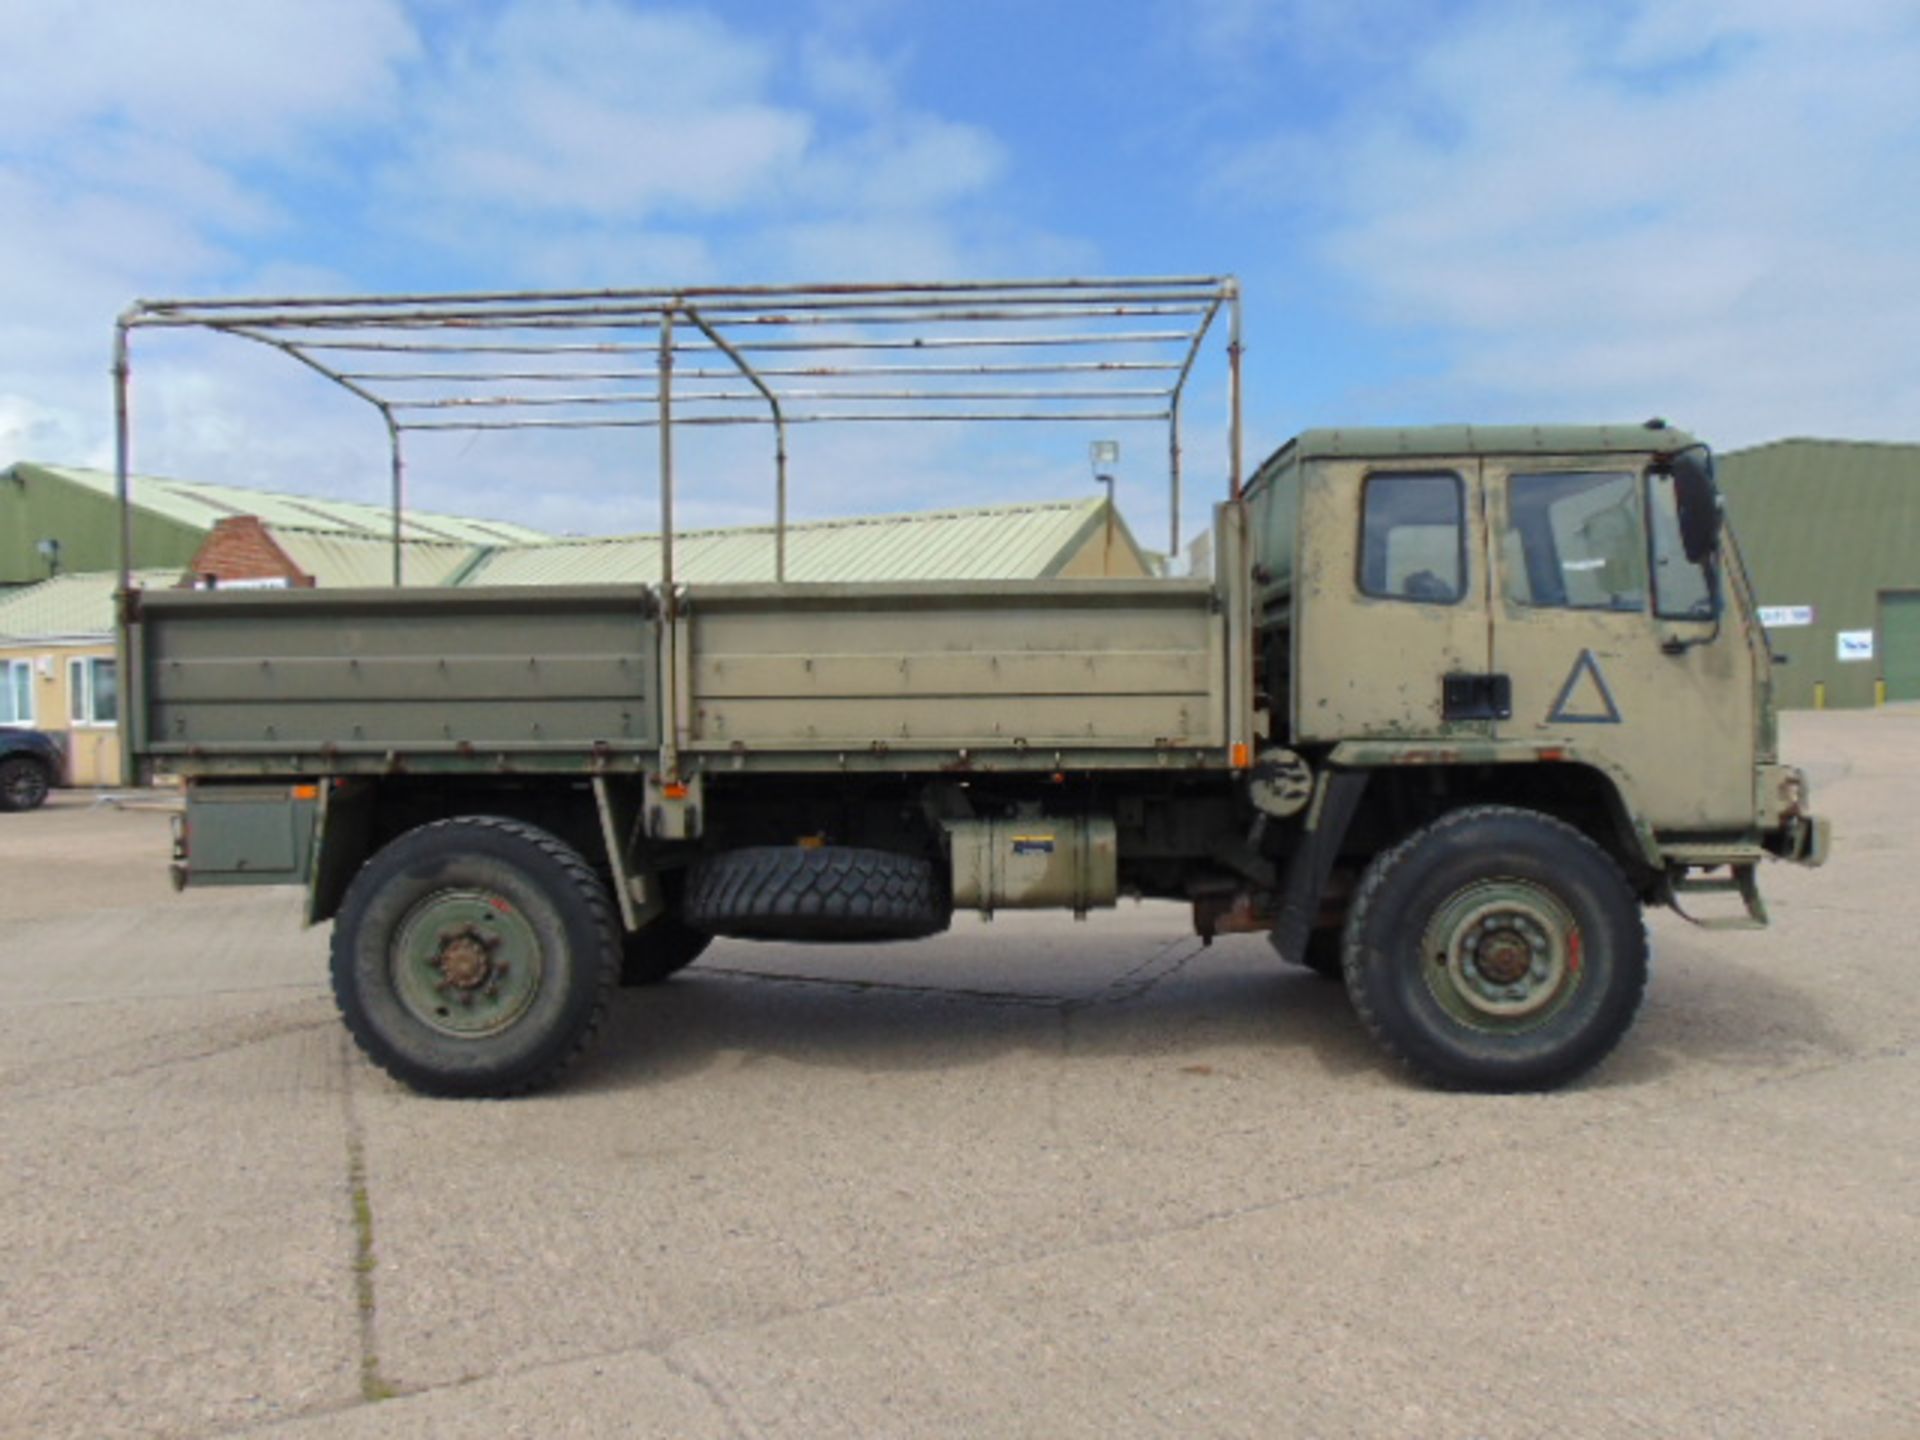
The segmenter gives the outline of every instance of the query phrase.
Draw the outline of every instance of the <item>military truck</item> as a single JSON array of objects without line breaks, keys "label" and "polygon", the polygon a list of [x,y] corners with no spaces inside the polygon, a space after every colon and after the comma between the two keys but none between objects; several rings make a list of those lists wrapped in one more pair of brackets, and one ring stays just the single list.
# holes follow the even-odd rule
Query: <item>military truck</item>
[{"label": "military truck", "polygon": [[[695,960],[714,936],[851,943],[931,936],[960,909],[1054,908],[1080,915],[1129,895],[1188,903],[1199,935],[1264,931],[1280,955],[1342,982],[1365,1029],[1413,1076],[1441,1087],[1550,1088],[1590,1070],[1627,1032],[1649,978],[1644,909],[1719,904],[1705,924],[1764,924],[1755,872],[1766,857],[1818,865],[1828,846],[1801,774],[1778,760],[1767,643],[1701,441],[1668,425],[1306,430],[1241,477],[1239,288],[1230,278],[144,303],[122,317],[116,368],[124,418],[134,330],[202,326],[278,348],[378,406],[392,438],[396,543],[404,513],[402,436],[438,427],[657,431],[662,572],[653,583],[438,589],[391,589],[125,593],[130,766],[185,779],[173,871],[181,885],[304,885],[308,923],[332,922],[331,983],[347,1028],[376,1065],[429,1095],[505,1096],[549,1084],[590,1046],[616,984],[661,982]],[[791,576],[785,536],[787,435],[795,424],[889,420],[1168,424],[1172,549],[1178,549],[1183,397],[1223,313],[1229,424],[1212,576],[1134,580],[847,583]],[[764,580],[682,584],[674,571],[674,438],[692,426],[751,422],[771,427],[777,480]]]}]

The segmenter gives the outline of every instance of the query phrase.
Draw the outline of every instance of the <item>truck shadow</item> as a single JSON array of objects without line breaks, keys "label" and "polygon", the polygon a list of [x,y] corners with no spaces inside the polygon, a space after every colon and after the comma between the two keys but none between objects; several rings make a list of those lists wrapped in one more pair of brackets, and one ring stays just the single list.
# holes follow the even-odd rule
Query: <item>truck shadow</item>
[{"label": "truck shadow", "polygon": [[1778,1072],[1806,1064],[1844,1059],[1864,1053],[1868,1046],[1829,1017],[1828,998],[1818,977],[1797,970],[1790,979],[1717,955],[1688,951],[1657,956],[1652,983],[1637,1023],[1598,1078],[1621,1087],[1657,1083],[1671,1072],[1721,1070],[1754,1073]]},{"label": "truck shadow", "polygon": [[[1414,1086],[1378,1049],[1360,1026],[1341,987],[1263,955],[1256,961],[1177,968],[1145,984],[1127,984],[1125,971],[1082,995],[1056,995],[976,987],[963,969],[948,985],[928,980],[925,965],[909,980],[878,964],[873,977],[751,971],[737,951],[718,964],[697,965],[665,985],[619,992],[600,1052],[572,1083],[594,1091],[670,1085],[721,1064],[745,1067],[772,1061],[858,1073],[938,1072],[966,1069],[1024,1053],[1068,1067],[1127,1056],[1198,1074],[1227,1069],[1274,1079],[1378,1075],[1384,1083]],[[1658,968],[1638,1022],[1613,1058],[1575,1087],[1581,1090],[1620,1090],[1667,1083],[1676,1072],[1766,1071],[1854,1053],[1859,1047],[1827,1021],[1817,990],[1764,973],[1682,962]]]},{"label": "truck shadow", "polygon": [[1285,1068],[1303,1059],[1322,1073],[1342,1074],[1379,1068],[1379,1055],[1358,1025],[1340,988],[1301,971],[1233,972],[1180,977],[1138,993],[1097,994],[1083,998],[998,993],[931,985],[747,973],[696,966],[667,985],[620,993],[598,1056],[573,1083],[591,1089],[674,1083],[721,1062],[749,1065],[769,1060],[864,1073],[932,1072],[984,1065],[1017,1053],[1050,1058],[1066,1066],[1116,1057],[1160,1058],[1170,1066]]}]

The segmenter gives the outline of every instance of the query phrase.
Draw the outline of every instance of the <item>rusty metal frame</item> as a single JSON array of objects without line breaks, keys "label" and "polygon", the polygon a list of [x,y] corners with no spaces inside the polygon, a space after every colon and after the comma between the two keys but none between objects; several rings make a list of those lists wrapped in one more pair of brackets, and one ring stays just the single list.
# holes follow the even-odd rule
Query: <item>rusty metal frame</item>
[{"label": "rusty metal frame", "polygon": [[[116,479],[120,510],[120,587],[126,592],[134,565],[131,508],[131,333],[137,329],[197,329],[223,333],[278,350],[375,408],[389,435],[394,585],[404,582],[406,434],[439,431],[659,429],[663,594],[674,609],[673,428],[771,424],[775,441],[775,581],[786,580],[789,427],[798,424],[902,422],[1155,422],[1167,425],[1171,555],[1180,547],[1183,400],[1203,344],[1223,306],[1230,312],[1228,500],[1241,497],[1240,294],[1232,276],[1041,280],[139,301],[119,317],[114,348]],[[989,359],[928,362],[928,353],[1001,352]],[[911,358],[849,363],[840,356],[898,352]],[[632,365],[579,369],[583,356]],[[679,365],[682,357],[714,357],[726,363]],[[719,383],[676,391],[676,379]],[[760,355],[792,358],[757,364]]]}]

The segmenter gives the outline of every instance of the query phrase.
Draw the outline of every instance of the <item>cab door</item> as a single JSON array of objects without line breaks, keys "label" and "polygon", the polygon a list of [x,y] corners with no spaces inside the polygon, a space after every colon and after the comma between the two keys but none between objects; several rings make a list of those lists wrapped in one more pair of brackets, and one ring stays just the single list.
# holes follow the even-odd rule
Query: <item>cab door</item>
[{"label": "cab door", "polygon": [[1492,669],[1510,678],[1512,715],[1496,723],[1496,737],[1555,748],[1600,765],[1630,789],[1633,807],[1659,830],[1675,834],[1744,831],[1752,825],[1757,733],[1752,656],[1737,614],[1718,615],[1727,586],[1683,554],[1670,478],[1650,473],[1643,458],[1590,456],[1484,462],[1492,575]]},{"label": "cab door", "polygon": [[1296,737],[1307,742],[1373,738],[1450,740],[1492,737],[1492,722],[1504,700],[1491,673],[1485,527],[1477,461],[1398,461],[1322,460],[1309,464],[1303,478],[1295,589],[1300,628],[1293,652]]}]

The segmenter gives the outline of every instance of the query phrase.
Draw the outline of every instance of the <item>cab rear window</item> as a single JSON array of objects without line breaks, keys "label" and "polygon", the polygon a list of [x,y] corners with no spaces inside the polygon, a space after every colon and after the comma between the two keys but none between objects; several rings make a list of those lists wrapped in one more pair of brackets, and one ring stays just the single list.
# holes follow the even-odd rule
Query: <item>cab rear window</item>
[{"label": "cab rear window", "polygon": [[1458,475],[1443,472],[1375,474],[1367,477],[1364,488],[1359,584],[1362,593],[1386,599],[1442,604],[1458,603],[1465,594],[1466,579],[1464,486]]}]

